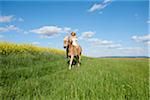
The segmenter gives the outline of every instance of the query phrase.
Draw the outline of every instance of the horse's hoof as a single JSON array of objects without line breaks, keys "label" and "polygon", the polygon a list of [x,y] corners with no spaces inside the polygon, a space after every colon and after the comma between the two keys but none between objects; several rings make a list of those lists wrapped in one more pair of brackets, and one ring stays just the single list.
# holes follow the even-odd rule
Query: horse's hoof
[{"label": "horse's hoof", "polygon": [[71,67],[69,65],[69,70],[71,70]]},{"label": "horse's hoof", "polygon": [[80,67],[80,64],[76,65],[79,67]]}]

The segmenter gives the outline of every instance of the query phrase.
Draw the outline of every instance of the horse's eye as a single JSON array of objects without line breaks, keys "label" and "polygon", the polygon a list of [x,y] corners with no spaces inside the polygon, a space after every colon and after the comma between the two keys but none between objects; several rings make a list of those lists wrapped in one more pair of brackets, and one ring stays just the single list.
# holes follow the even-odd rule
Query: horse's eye
[{"label": "horse's eye", "polygon": [[66,43],[66,41],[63,42]]}]

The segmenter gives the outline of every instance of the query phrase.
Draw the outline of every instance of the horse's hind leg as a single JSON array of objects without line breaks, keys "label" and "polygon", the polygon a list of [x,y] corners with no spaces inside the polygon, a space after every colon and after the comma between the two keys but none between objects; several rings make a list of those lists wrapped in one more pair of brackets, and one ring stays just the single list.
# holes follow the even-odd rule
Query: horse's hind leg
[{"label": "horse's hind leg", "polygon": [[78,59],[78,68],[80,66],[81,60],[81,56],[79,54]]},{"label": "horse's hind leg", "polygon": [[69,67],[69,70],[71,70],[71,68],[74,56],[72,55],[71,55]]}]

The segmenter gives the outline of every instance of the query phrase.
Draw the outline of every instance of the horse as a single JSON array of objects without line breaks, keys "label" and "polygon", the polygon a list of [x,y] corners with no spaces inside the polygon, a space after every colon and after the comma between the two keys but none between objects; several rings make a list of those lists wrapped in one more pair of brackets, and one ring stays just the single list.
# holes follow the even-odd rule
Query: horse
[{"label": "horse", "polygon": [[72,44],[73,41],[69,38],[71,37],[66,36],[64,39],[64,48],[66,49],[66,53],[67,59],[69,56],[70,60],[69,65],[69,70],[71,70],[72,65],[74,57],[78,58],[77,59],[77,61],[78,67],[79,67],[81,63],[81,56],[82,50],[81,46],[78,46],[78,48],[74,47]]}]

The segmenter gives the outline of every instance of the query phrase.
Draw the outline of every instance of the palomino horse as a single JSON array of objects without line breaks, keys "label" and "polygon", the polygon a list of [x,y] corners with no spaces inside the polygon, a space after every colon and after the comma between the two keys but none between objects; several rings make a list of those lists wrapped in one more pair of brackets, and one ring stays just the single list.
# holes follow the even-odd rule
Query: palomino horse
[{"label": "palomino horse", "polygon": [[75,56],[77,59],[78,66],[80,66],[81,60],[81,56],[82,48],[80,46],[77,48],[72,45],[72,39],[71,41],[70,37],[66,36],[64,39],[64,47],[66,50],[67,59],[69,57],[70,57],[69,70],[71,69],[72,63]]}]

